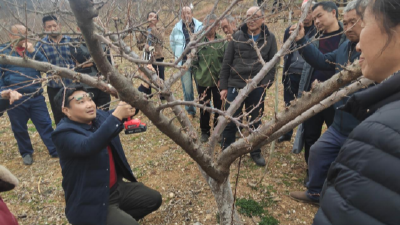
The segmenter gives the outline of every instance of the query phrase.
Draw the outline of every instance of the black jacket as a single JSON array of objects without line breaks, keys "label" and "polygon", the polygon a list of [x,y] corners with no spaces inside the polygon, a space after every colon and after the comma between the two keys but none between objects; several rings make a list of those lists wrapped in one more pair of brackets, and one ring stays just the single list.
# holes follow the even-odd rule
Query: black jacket
[{"label": "black jacket", "polygon": [[[251,43],[247,43],[251,37],[247,34],[248,29],[245,23],[237,32],[233,34],[233,41],[229,42],[225,52],[222,68],[220,72],[220,89],[225,91],[229,87],[234,87],[240,89],[247,85],[246,80],[251,79],[262,69],[262,65],[259,61],[257,54]],[[259,49],[266,41],[267,43],[260,51],[265,62],[270,61],[277,52],[277,43],[274,34],[269,31],[267,26],[263,24],[260,36],[256,43]],[[274,80],[275,72],[275,68],[272,68],[260,83],[262,85],[268,84],[271,85]]]},{"label": "black jacket", "polygon": [[353,95],[343,109],[351,113],[360,120],[365,119],[360,125],[355,128],[341,149],[337,158],[331,165],[320,199],[320,207],[314,219],[314,225],[400,225],[400,219],[400,122],[399,118],[400,112],[400,73],[380,84]]},{"label": "black jacket", "polygon": [[66,207],[65,212],[67,218],[70,223],[76,225],[105,225],[107,216],[110,189],[109,187],[109,158],[107,146],[111,147],[118,177],[118,181],[124,178],[132,182],[136,181],[125,155],[119,138],[119,134],[123,128],[123,123],[109,112],[98,110],[96,118],[91,125],[78,123],[70,120],[67,118],[63,118],[52,135],[52,139],[59,155],[63,178],[62,184],[65,194]]}]

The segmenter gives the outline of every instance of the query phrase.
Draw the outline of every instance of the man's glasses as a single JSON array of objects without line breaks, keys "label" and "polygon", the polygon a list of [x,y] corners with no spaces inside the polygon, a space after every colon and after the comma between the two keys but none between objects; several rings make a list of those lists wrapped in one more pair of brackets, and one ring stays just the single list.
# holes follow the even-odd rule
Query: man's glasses
[{"label": "man's glasses", "polygon": [[80,95],[74,96],[68,101],[72,101],[74,99],[79,102],[80,101],[85,100],[83,99],[91,100],[92,100],[92,99],[94,96],[94,94],[90,92]]}]

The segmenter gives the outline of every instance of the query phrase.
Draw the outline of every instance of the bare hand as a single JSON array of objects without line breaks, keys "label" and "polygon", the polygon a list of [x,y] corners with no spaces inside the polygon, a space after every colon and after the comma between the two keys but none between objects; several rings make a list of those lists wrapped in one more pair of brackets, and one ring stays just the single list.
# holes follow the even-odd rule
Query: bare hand
[{"label": "bare hand", "polygon": [[9,99],[10,105],[14,103],[14,101],[19,100],[22,96],[23,95],[18,92],[10,89],[6,90],[5,90],[1,92],[1,94],[2,98],[7,99]]},{"label": "bare hand", "polygon": [[126,119],[134,115],[136,110],[132,106],[125,102],[121,101],[120,101],[117,107],[113,113],[111,114],[120,120]]},{"label": "bare hand", "polygon": [[83,65],[82,64],[82,68],[86,68],[94,66],[93,65],[93,63],[87,63]]},{"label": "bare hand", "polygon": [[[296,42],[303,38],[305,35],[305,31],[303,23],[298,24],[300,25],[299,31],[297,37],[296,35],[295,40]],[[292,34],[297,27],[297,24],[295,24],[291,26],[290,29],[289,33]]]},{"label": "bare hand", "polygon": [[221,100],[225,100],[227,96],[227,90],[221,90],[220,92]]},{"label": "bare hand", "polygon": [[25,41],[22,45],[22,47],[24,47],[29,53],[33,53],[35,50],[35,48],[34,48],[32,43],[28,42],[26,43]]},{"label": "bare hand", "polygon": [[149,46],[146,42],[145,47],[145,49],[148,53],[149,49]]}]

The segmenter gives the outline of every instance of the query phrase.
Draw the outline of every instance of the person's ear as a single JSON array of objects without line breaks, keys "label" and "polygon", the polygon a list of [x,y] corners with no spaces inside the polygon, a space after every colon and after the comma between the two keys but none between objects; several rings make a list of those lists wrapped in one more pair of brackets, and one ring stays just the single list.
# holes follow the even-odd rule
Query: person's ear
[{"label": "person's ear", "polygon": [[70,111],[68,107],[64,107],[63,106],[62,111],[69,119],[70,115]]}]

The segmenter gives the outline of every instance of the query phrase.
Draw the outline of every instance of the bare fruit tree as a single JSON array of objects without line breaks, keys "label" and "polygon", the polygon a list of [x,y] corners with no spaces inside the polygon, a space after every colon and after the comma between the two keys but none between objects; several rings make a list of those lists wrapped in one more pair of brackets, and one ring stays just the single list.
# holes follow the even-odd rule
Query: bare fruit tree
[{"label": "bare fruit tree", "polygon": [[[226,110],[211,108],[199,103],[198,99],[191,102],[180,100],[174,86],[191,66],[192,61],[199,47],[205,44],[200,42],[208,30],[226,15],[231,13],[240,16],[241,12],[237,4],[243,4],[242,0],[224,1],[217,0],[213,3],[199,0],[191,2],[150,0],[146,1],[102,0],[37,1],[33,0],[28,5],[22,1],[3,1],[3,5],[9,9],[13,21],[24,25],[31,29],[25,37],[32,41],[40,41],[40,37],[47,35],[40,30],[40,20],[26,19],[53,13],[61,16],[64,26],[62,32],[83,37],[92,57],[87,63],[94,62],[101,73],[101,78],[75,72],[73,68],[64,68],[26,58],[13,57],[0,53],[0,64],[9,64],[33,68],[52,75],[37,81],[46,83],[49,79],[58,80],[62,77],[85,83],[109,93],[139,109],[153,124],[186,152],[197,164],[204,178],[209,185],[218,206],[221,224],[243,224],[235,207],[235,200],[229,178],[230,166],[239,158],[255,149],[268,144],[303,121],[333,104],[341,98],[368,85],[371,81],[359,78],[361,73],[357,63],[348,67],[325,82],[318,84],[308,93],[304,93],[302,98],[296,100],[282,112],[276,113],[273,119],[254,129],[248,124],[232,116],[250,92],[255,89],[268,72],[276,66],[284,55],[289,53],[289,48],[298,31],[294,32],[270,61],[266,62],[260,57],[260,62],[263,66],[260,72],[250,80],[246,80],[247,85],[240,91],[237,97]],[[143,31],[146,19],[143,12],[145,7],[151,8],[163,15],[170,15],[161,23],[165,30],[171,30],[172,24],[180,18],[179,9],[186,5],[199,6],[206,3],[213,4],[211,12],[217,14],[218,18],[213,25],[206,27],[200,32],[191,35],[191,39],[183,54],[188,53],[187,60],[182,66],[177,65],[182,59],[172,59],[163,63],[142,59],[135,50],[134,33]],[[218,124],[214,129],[208,143],[202,145],[194,126],[183,109],[186,104],[219,114]],[[247,130],[250,135],[244,136],[222,151],[217,147],[218,139],[230,121],[234,121],[238,128]],[[145,82],[156,90],[156,96],[163,96],[167,102],[157,101],[138,91],[134,84]],[[161,80],[156,73],[146,68],[146,64],[158,64],[169,68],[173,72],[165,80]],[[102,42],[112,51],[112,57],[117,66],[111,64],[102,48]],[[9,31],[7,18],[1,18],[3,23],[1,27],[3,33]],[[310,7],[305,7],[298,22],[302,22]],[[290,9],[300,8],[295,1],[289,1]],[[1,41],[6,42],[7,38],[2,36]],[[137,74],[139,69],[145,78]],[[76,25],[80,28],[81,33],[76,31]],[[80,43],[70,43],[71,47]],[[225,40],[232,41],[229,35]],[[266,120],[262,117],[255,120]],[[125,68],[121,67],[123,61]],[[262,8],[268,8],[265,4]],[[165,51],[169,51],[167,45]],[[171,113],[167,114],[168,109]]]}]

